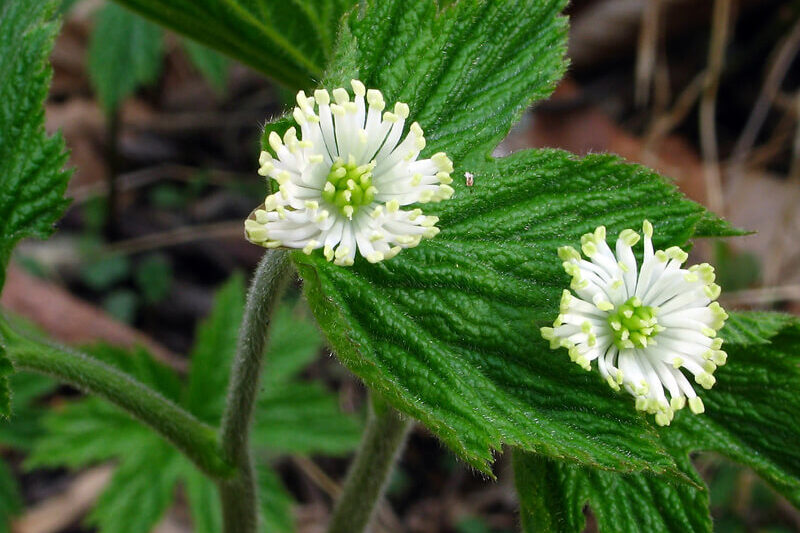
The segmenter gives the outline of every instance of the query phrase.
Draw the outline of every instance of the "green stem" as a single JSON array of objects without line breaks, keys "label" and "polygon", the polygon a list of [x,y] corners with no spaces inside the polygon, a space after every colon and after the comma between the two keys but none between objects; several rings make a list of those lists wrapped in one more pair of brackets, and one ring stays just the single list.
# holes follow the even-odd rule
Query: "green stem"
[{"label": "green stem", "polygon": [[240,330],[237,352],[233,366],[221,432],[221,443],[224,459],[237,467],[237,476],[219,483],[225,533],[256,533],[258,518],[257,494],[254,471],[249,446],[249,437],[253,410],[260,384],[260,378],[269,324],[273,308],[289,278],[290,264],[287,253],[282,250],[271,250],[265,254],[257,269],[250,287],[243,321]]},{"label": "green stem", "polygon": [[198,420],[191,414],[153,390],[117,369],[89,356],[64,348],[42,344],[26,339],[3,324],[2,332],[7,344],[6,353],[16,368],[45,374],[72,385],[86,392],[105,398],[155,430],[179,449],[202,470],[214,478],[229,478],[235,471],[223,458],[219,449],[215,430]]},{"label": "green stem", "polygon": [[411,423],[397,411],[388,405],[375,401],[371,405],[367,426],[358,452],[352,464],[343,488],[342,495],[337,503],[327,533],[361,533],[369,526],[377,504],[383,494],[389,476],[406,440]]}]

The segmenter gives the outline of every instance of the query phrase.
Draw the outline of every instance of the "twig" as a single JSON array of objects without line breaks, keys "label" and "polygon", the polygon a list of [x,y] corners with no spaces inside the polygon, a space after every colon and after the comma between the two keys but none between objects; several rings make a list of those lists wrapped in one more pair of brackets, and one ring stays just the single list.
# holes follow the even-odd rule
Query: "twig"
[{"label": "twig", "polygon": [[767,141],[751,150],[742,166],[737,167],[732,165],[728,167],[732,171],[733,180],[730,185],[732,191],[736,188],[744,170],[758,168],[765,166],[773,159],[785,150],[787,143],[790,143],[794,133],[794,120],[790,113],[786,113],[774,128],[771,136]]},{"label": "twig", "polygon": [[12,527],[13,533],[57,533],[79,519],[92,505],[111,477],[113,467],[108,465],[93,468],[82,473],[73,480],[66,491],[42,502],[33,507],[24,515],[15,521]]},{"label": "twig", "polygon": [[[793,145],[792,160],[789,172],[789,181],[800,188],[800,119],[797,120]],[[800,118],[800,91],[797,91],[794,98],[796,116]]]},{"label": "twig", "polygon": [[725,293],[719,298],[727,305],[764,305],[784,301],[791,301],[800,300],[800,283],[793,285],[788,285],[736,291]]},{"label": "twig", "polygon": [[337,500],[341,492],[341,486],[331,478],[309,458],[302,456],[292,456],[291,458],[293,463],[310,479],[333,500]]},{"label": "twig", "polygon": [[113,255],[120,254],[132,254],[201,240],[234,238],[243,236],[243,224],[241,220],[186,226],[114,243],[104,249],[104,253]]},{"label": "twig", "polygon": [[74,296],[62,288],[50,282],[33,277],[12,264],[7,272],[7,278],[0,302],[4,308],[33,322],[43,329],[53,338],[63,343],[77,345],[101,341],[128,347],[139,345],[145,347],[161,361],[184,373],[187,366],[185,360],[141,332],[113,319],[104,311]]},{"label": "twig", "polygon": [[649,0],[641,14],[641,26],[639,36],[635,74],[635,103],[639,108],[648,105],[655,70],[656,56],[658,41],[658,27],[661,0]]},{"label": "twig", "polygon": [[[786,184],[788,199],[784,201],[780,223],[782,228],[789,228],[793,226],[796,215],[796,208],[800,199],[800,120],[796,121],[792,155],[792,159]],[[787,249],[783,242],[787,235],[785,231],[774,232],[769,248],[774,251],[773,258],[765,265],[764,282],[768,285],[776,284],[780,277]],[[794,98],[796,109],[800,112],[800,91],[798,91]]]},{"label": "twig", "polygon": [[[338,499],[341,494],[342,490],[341,486],[332,479],[309,458],[302,456],[292,456],[293,463],[334,501]],[[384,498],[379,504],[378,512],[378,524],[383,532],[401,531],[401,522]]]},{"label": "twig", "polygon": [[108,196],[105,227],[104,229],[107,240],[111,241],[115,240],[118,228],[119,210],[119,195],[117,177],[120,167],[119,147],[120,115],[118,109],[114,109],[108,116],[107,148],[106,153],[108,168],[107,187],[108,185]]},{"label": "twig", "polygon": [[741,166],[746,160],[755,143],[757,137],[767,116],[769,110],[792,63],[800,48],[800,21],[799,19],[790,32],[777,46],[777,52],[773,54],[774,59],[771,61],[769,70],[747,122],[735,146],[731,159],[732,165]]},{"label": "twig", "polygon": [[703,92],[700,103],[699,121],[701,146],[704,162],[704,175],[706,183],[708,205],[714,211],[722,215],[723,209],[723,202],[716,133],[715,120],[716,101],[720,77],[724,62],[724,54],[728,39],[728,33],[731,15],[731,0],[715,0],[713,12],[711,35],[708,58],[708,65]]},{"label": "twig", "polygon": [[[208,169],[176,164],[163,164],[117,175],[117,188],[119,192],[125,192],[146,186],[164,179],[170,179],[184,181],[189,181],[200,174],[208,178],[208,183],[219,186],[223,186],[235,181],[244,179],[247,175],[242,173],[217,169]],[[73,205],[80,204],[95,196],[109,194],[108,184],[104,182],[98,182],[78,187],[70,191],[69,195],[73,201]]]},{"label": "twig", "polygon": [[658,143],[662,138],[670,132],[685,119],[697,101],[702,91],[707,73],[708,72],[704,70],[697,75],[684,89],[677,98],[674,105],[668,112],[657,117],[652,123],[645,137],[645,149],[649,150],[651,146]]}]

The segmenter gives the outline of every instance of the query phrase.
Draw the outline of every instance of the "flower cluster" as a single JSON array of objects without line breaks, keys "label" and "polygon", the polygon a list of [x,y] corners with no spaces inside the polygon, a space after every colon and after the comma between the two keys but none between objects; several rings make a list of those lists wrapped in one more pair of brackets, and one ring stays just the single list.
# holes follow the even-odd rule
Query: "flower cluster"
[{"label": "flower cluster", "polygon": [[702,413],[705,407],[681,368],[694,376],[694,381],[709,390],[715,383],[714,370],[725,363],[727,356],[721,349],[722,339],[716,336],[728,316],[716,301],[721,289],[714,282],[714,269],[706,263],[685,269],[681,267],[688,257],[678,246],[654,252],[652,242],[653,226],[646,220],[643,225],[644,241],[643,261],[639,270],[632,248],[640,241],[640,235],[629,229],[622,231],[617,239],[615,254],[606,242],[606,232],[603,226],[582,237],[582,251],[589,260],[583,259],[578,251],[569,246],[558,249],[564,269],[572,278],[571,287],[575,294],[567,290],[563,292],[559,314],[552,328],[541,328],[542,337],[549,340],[553,349],[568,348],[570,359],[589,371],[594,360],[601,374],[612,388],[619,390],[621,386],[636,398],[636,408],[654,415],[658,425],[669,425],[676,411],[688,404],[694,413]]},{"label": "flower cluster", "polygon": [[316,90],[312,98],[299,91],[293,116],[300,129],[300,138],[294,127],[288,129],[282,138],[273,131],[268,137],[274,156],[267,151],[261,152],[259,175],[272,177],[280,189],[267,197],[263,205],[254,211],[245,224],[245,234],[250,241],[269,248],[278,247],[298,248],[309,254],[321,248],[326,259],[338,265],[352,265],[357,251],[371,263],[394,257],[401,249],[417,246],[423,238],[430,238],[438,234],[437,217],[424,215],[421,209],[404,210],[400,208],[417,203],[437,202],[452,196],[452,162],[443,152],[426,159],[417,159],[426,142],[419,124],[414,121],[401,141],[410,107],[403,103],[396,103],[392,111],[384,111],[386,104],[380,91],[366,88],[359,80],[352,80],[353,100],[344,88],[333,89],[332,94],[325,90]]}]

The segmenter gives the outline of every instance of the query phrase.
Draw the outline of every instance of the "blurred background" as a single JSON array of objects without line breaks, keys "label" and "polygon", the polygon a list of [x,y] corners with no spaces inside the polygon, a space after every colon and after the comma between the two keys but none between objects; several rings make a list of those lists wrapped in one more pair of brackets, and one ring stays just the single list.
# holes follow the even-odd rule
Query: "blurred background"
[{"label": "blurred background", "polygon": [[[47,242],[26,242],[17,248],[1,304],[38,325],[53,337],[74,345],[102,339],[116,345],[145,345],[163,362],[184,373],[197,322],[209,314],[215,290],[235,272],[250,273],[264,251],[242,239],[242,221],[266,193],[263,181],[256,173],[260,127],[293,101],[293,97],[250,70],[101,0],[65,1],[64,24],[53,54],[54,78],[46,111],[48,131],[63,131],[75,171],[68,194],[74,200],[56,235]],[[570,70],[553,97],[529,112],[496,151],[499,156],[527,147],[560,147],[577,153],[614,152],[660,170],[688,196],[755,234],[724,242],[696,242],[692,260],[716,264],[725,307],[800,312],[800,59],[800,0],[576,0],[571,4]],[[499,533],[519,530],[508,455],[498,457],[496,484],[480,477],[461,463],[420,427],[412,435],[381,510],[375,531],[389,533]],[[107,483],[113,464],[80,470],[24,468],[25,452],[0,444],[0,453],[21,485],[23,505],[14,533],[89,532],[82,520]],[[695,461],[709,485],[716,532],[800,532],[800,514],[750,472],[713,455],[699,455]],[[347,466],[348,454],[335,457],[296,455],[275,460],[282,480],[297,503],[294,507],[300,533],[321,532]],[[364,392],[356,380],[324,348],[302,376],[325,383],[346,413],[363,414]],[[181,494],[156,530],[160,533],[193,531]],[[77,393],[61,387],[40,401],[56,407]],[[588,511],[588,531],[596,530]]]}]

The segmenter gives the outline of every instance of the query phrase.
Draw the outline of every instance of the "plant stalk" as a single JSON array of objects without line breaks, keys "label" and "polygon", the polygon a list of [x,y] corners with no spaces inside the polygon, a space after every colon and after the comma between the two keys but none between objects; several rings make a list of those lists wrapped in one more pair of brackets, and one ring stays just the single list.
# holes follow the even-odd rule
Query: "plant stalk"
[{"label": "plant stalk", "polygon": [[366,429],[359,449],[349,471],[340,499],[337,503],[327,533],[361,533],[369,527],[396,461],[405,443],[411,424],[411,420],[404,418],[397,410],[376,399],[370,403],[370,411]]},{"label": "plant stalk", "polygon": [[127,412],[156,431],[180,450],[203,471],[213,478],[222,479],[232,476],[236,470],[224,460],[218,444],[216,431],[170,400],[123,372],[87,355],[64,348],[39,343],[24,338],[3,323],[2,332],[7,344],[6,352],[15,368],[45,374],[72,385],[84,391],[104,398]]},{"label": "plant stalk", "polygon": [[219,485],[223,511],[224,533],[256,533],[258,522],[258,502],[255,476],[249,446],[249,436],[255,402],[259,388],[269,325],[273,309],[289,278],[291,267],[287,252],[282,250],[271,250],[266,252],[257,269],[249,289],[244,317],[240,330],[237,352],[233,365],[220,437],[223,457],[238,470],[236,476],[230,479],[220,480]]}]

